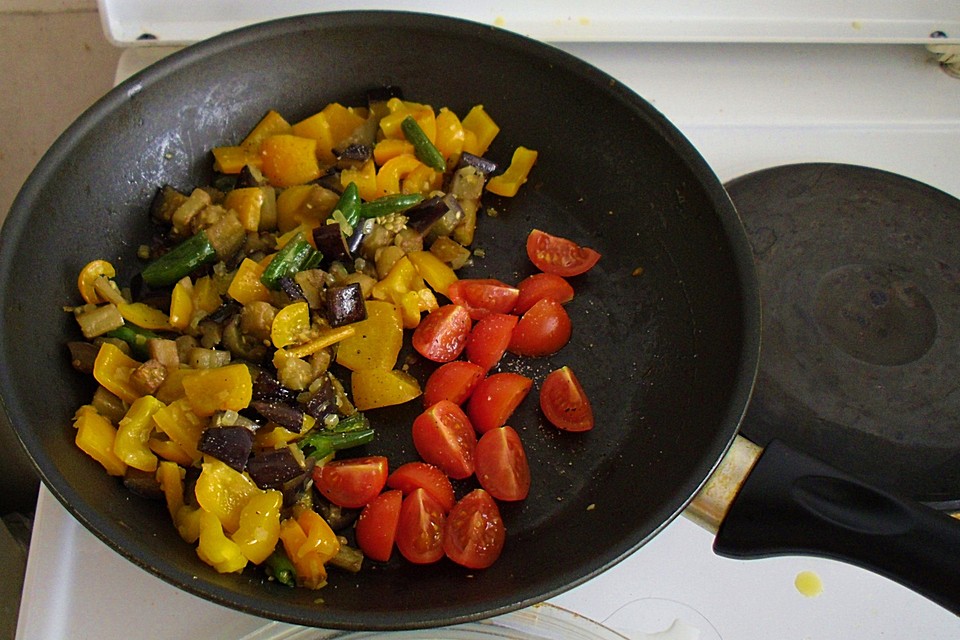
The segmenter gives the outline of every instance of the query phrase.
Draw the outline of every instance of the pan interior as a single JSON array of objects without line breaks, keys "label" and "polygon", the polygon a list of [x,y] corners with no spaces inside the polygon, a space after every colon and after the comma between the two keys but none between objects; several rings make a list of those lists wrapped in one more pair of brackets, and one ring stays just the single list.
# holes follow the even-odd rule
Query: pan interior
[{"label": "pan interior", "polygon": [[[92,108],[54,145],[25,185],[4,225],[0,261],[3,303],[0,325],[0,383],[5,414],[52,491],[82,523],[128,558],[164,579],[208,599],[269,618],[329,628],[388,629],[433,626],[493,615],[550,597],[594,575],[638,547],[680,511],[728,447],[746,403],[756,362],[757,308],[747,245],[732,207],[713,175],[686,140],[649,105],[593,68],[553,49],[488,27],[438,17],[389,13],[346,13],[298,17],[235,32],[189,48],[122,84]],[[473,573],[446,562],[421,568],[396,560],[351,575],[335,573],[322,593],[294,590],[262,581],[258,574],[217,575],[179,539],[162,505],[135,497],[75,448],[69,419],[93,388],[69,367],[64,341],[77,334],[73,319],[60,308],[76,302],[75,276],[86,261],[103,257],[117,265],[121,282],[138,272],[137,246],[150,236],[147,209],[157,187],[166,183],[183,190],[210,181],[210,147],[239,139],[272,107],[294,123],[332,101],[362,105],[367,88],[398,84],[408,98],[463,112],[481,102],[503,128],[491,155],[504,166],[520,143],[541,152],[531,180],[514,200],[488,200],[500,215],[482,219],[477,241],[485,256],[463,275],[516,281],[533,272],[522,247],[532,227],[574,239],[604,254],[597,268],[573,281],[577,296],[568,309],[575,325],[572,342],[553,358],[504,362],[500,369],[520,371],[541,382],[545,373],[564,364],[572,366],[592,398],[599,425],[589,434],[562,434],[543,424],[533,392],[512,420],[524,441],[535,478],[529,499],[502,508],[509,535],[504,556],[489,570]],[[387,454],[395,464],[415,458],[408,429],[419,405],[370,413],[381,436],[366,452]]]}]

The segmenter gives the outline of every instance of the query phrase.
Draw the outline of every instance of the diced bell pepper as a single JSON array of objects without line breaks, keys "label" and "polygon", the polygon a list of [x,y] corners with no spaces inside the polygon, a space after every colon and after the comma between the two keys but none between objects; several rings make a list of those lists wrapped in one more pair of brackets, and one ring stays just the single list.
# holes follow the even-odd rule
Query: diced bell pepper
[{"label": "diced bell pepper", "polygon": [[228,288],[227,294],[241,304],[247,304],[254,301],[269,302],[271,298],[270,290],[260,282],[262,275],[269,261],[269,256],[259,263],[249,258],[245,258],[241,263]]},{"label": "diced bell pepper", "polygon": [[126,463],[117,456],[113,450],[117,430],[108,419],[98,413],[92,405],[83,405],[76,413],[74,417],[74,426],[77,430],[75,442],[79,448],[102,465],[108,474],[115,476],[123,476],[127,468]]},{"label": "diced bell pepper", "polygon": [[147,395],[135,400],[119,423],[113,447],[115,454],[128,465],[140,470],[150,472],[156,470],[158,462],[157,457],[149,448],[148,441],[155,428],[153,416],[156,412],[163,408],[164,404],[153,396]]},{"label": "diced bell pepper", "polygon": [[310,327],[310,310],[307,302],[299,301],[284,307],[278,311],[273,320],[271,327],[271,339],[275,347],[279,349],[292,345],[299,344],[306,341]]},{"label": "diced bell pepper", "polygon": [[141,396],[142,394],[135,384],[130,380],[130,376],[141,363],[126,355],[118,346],[108,342],[101,345],[94,363],[93,374],[98,383],[125,402],[131,403]]},{"label": "diced bell pepper", "polygon": [[192,461],[196,462],[202,457],[197,447],[200,437],[206,423],[192,411],[190,403],[185,397],[169,403],[154,414],[153,419],[159,430],[172,440],[189,455]]},{"label": "diced bell pepper", "polygon": [[511,163],[504,172],[489,179],[486,185],[486,189],[495,194],[506,197],[514,197],[521,186],[527,181],[529,174],[535,163],[538,155],[537,151],[520,146],[515,151],[512,157]]},{"label": "diced bell pepper", "polygon": [[97,291],[94,285],[96,281],[99,277],[114,278],[116,275],[115,269],[112,264],[104,260],[94,260],[85,265],[78,277],[78,289],[85,302],[89,304],[100,304],[106,301]]},{"label": "diced bell pepper", "polygon": [[226,531],[232,533],[238,529],[242,510],[254,494],[261,491],[247,475],[237,471],[223,462],[208,456],[202,464],[202,470],[196,482],[195,495],[201,508],[215,515]]},{"label": "diced bell pepper", "polygon": [[231,410],[238,411],[248,407],[252,397],[252,377],[246,364],[231,364],[225,366],[208,369],[198,370],[183,379],[184,392],[194,412],[201,417],[210,416],[218,411]]},{"label": "diced bell pepper", "polygon": [[353,401],[357,409],[361,411],[388,406],[402,404],[420,396],[422,391],[418,381],[411,375],[401,370],[395,369],[366,369],[351,373],[351,385]]},{"label": "diced bell pepper", "polygon": [[353,324],[356,333],[340,342],[337,352],[337,363],[353,371],[371,368],[384,368],[389,369],[395,366],[403,341],[403,327],[399,311],[390,301],[366,300],[367,319]]},{"label": "diced bell pepper", "polygon": [[205,562],[221,573],[227,573],[240,572],[247,565],[247,559],[243,554],[240,546],[225,535],[223,527],[219,519],[213,514],[201,509],[199,524],[199,541],[196,551],[198,556]]},{"label": "diced bell pepper", "polygon": [[268,490],[253,494],[241,511],[238,528],[231,537],[245,557],[254,564],[259,564],[268,558],[276,547],[279,540],[280,524],[280,510],[283,500],[282,493],[275,490]]},{"label": "diced bell pepper", "polygon": [[322,172],[317,161],[316,152],[317,143],[315,139],[304,138],[290,134],[272,135],[264,139],[261,145],[262,170],[264,175],[274,187],[288,187],[307,183],[320,177]]}]

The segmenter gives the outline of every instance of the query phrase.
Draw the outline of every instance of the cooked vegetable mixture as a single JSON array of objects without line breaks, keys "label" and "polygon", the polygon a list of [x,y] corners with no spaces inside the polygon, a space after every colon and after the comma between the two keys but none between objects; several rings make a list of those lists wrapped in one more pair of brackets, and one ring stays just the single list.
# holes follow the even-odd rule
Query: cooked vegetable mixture
[{"label": "cooked vegetable mixture", "polygon": [[[443,303],[461,283],[455,271],[468,263],[484,189],[507,198],[516,194],[536,160],[536,151],[518,147],[509,168],[501,171],[483,156],[500,129],[480,104],[460,118],[449,109],[406,101],[394,87],[370,92],[366,107],[331,105],[293,125],[271,110],[239,144],[212,149],[215,182],[184,193],[168,185],[160,188],[150,212],[161,231],[139,251],[146,264],[138,277],[124,287],[110,262],[97,258],[80,270],[78,288],[84,304],[71,308],[85,339],[69,343],[73,365],[99,383],[92,399],[75,414],[76,444],[136,493],[164,499],[177,532],[218,572],[236,572],[257,564],[275,581],[315,589],[326,584],[328,565],[358,571],[364,554],[338,535],[363,506],[355,538],[374,560],[388,560],[395,544],[414,563],[428,560],[411,535],[401,543],[402,529],[416,527],[421,515],[440,508],[449,521],[471,522],[482,516],[497,526],[485,556],[457,547],[457,535],[449,534],[447,556],[463,564],[482,566],[503,547],[503,528],[492,497],[480,488],[455,502],[447,473],[428,462],[407,463],[389,474],[385,457],[336,458],[338,452],[375,440],[367,412],[420,397],[422,386],[397,363],[405,332],[457,305]],[[437,437],[431,424],[457,404],[444,399],[424,421],[422,440]],[[351,398],[338,377],[350,375]],[[507,500],[526,493],[507,487]],[[510,444],[517,434],[504,432],[501,440]],[[514,379],[524,395],[530,384]]]}]

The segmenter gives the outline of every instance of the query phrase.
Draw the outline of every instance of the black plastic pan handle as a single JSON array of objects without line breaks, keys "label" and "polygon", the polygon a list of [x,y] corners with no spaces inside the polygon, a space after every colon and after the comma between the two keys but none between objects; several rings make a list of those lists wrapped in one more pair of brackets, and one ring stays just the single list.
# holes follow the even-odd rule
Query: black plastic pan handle
[{"label": "black plastic pan handle", "polygon": [[757,558],[778,555],[816,555],[853,564],[892,579],[960,615],[960,521],[946,514],[877,489],[776,441],[766,447],[740,487],[718,529],[713,548],[720,555],[737,558]]}]

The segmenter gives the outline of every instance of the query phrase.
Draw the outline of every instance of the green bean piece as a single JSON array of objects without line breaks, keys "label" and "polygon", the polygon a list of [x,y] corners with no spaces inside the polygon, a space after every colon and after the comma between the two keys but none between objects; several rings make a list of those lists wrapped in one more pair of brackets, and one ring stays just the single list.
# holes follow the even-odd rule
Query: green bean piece
[{"label": "green bean piece", "polygon": [[346,432],[331,432],[322,430],[309,434],[299,442],[299,446],[305,455],[320,459],[324,458],[337,451],[354,447],[369,443],[373,440],[375,433],[374,429],[368,428]]},{"label": "green bean piece", "polygon": [[268,265],[261,276],[261,282],[269,289],[278,290],[281,277],[291,277],[296,273],[301,270],[316,250],[310,245],[303,232],[299,232],[281,248]]},{"label": "green bean piece", "polygon": [[330,430],[337,433],[357,431],[371,428],[369,419],[363,413],[359,411],[351,415],[341,418],[334,427]]},{"label": "green bean piece", "polygon": [[216,253],[205,232],[202,230],[178,245],[146,267],[141,273],[144,283],[151,287],[162,287],[172,285],[201,266],[216,261]]},{"label": "green bean piece", "polygon": [[441,153],[431,141],[417,122],[412,116],[407,116],[401,123],[401,127],[406,138],[414,147],[415,154],[418,159],[428,166],[437,171],[443,173],[446,168],[446,163]]},{"label": "green bean piece", "polygon": [[345,188],[334,209],[340,211],[344,219],[351,228],[355,228],[360,219],[360,209],[361,201],[358,187],[355,182],[351,181]]},{"label": "green bean piece", "polygon": [[401,213],[421,202],[424,198],[420,193],[414,194],[396,194],[386,195],[369,202],[362,203],[359,208],[359,217],[363,219],[372,218],[376,218],[396,213]]},{"label": "green bean piece", "polygon": [[282,546],[278,546],[265,562],[266,572],[276,581],[286,586],[292,587],[296,587],[296,571],[294,566]]},{"label": "green bean piece", "polygon": [[127,343],[130,347],[132,352],[138,359],[145,360],[149,358],[149,351],[147,345],[148,339],[158,338],[159,336],[151,331],[130,324],[126,324],[104,334],[105,336],[120,339]]}]

